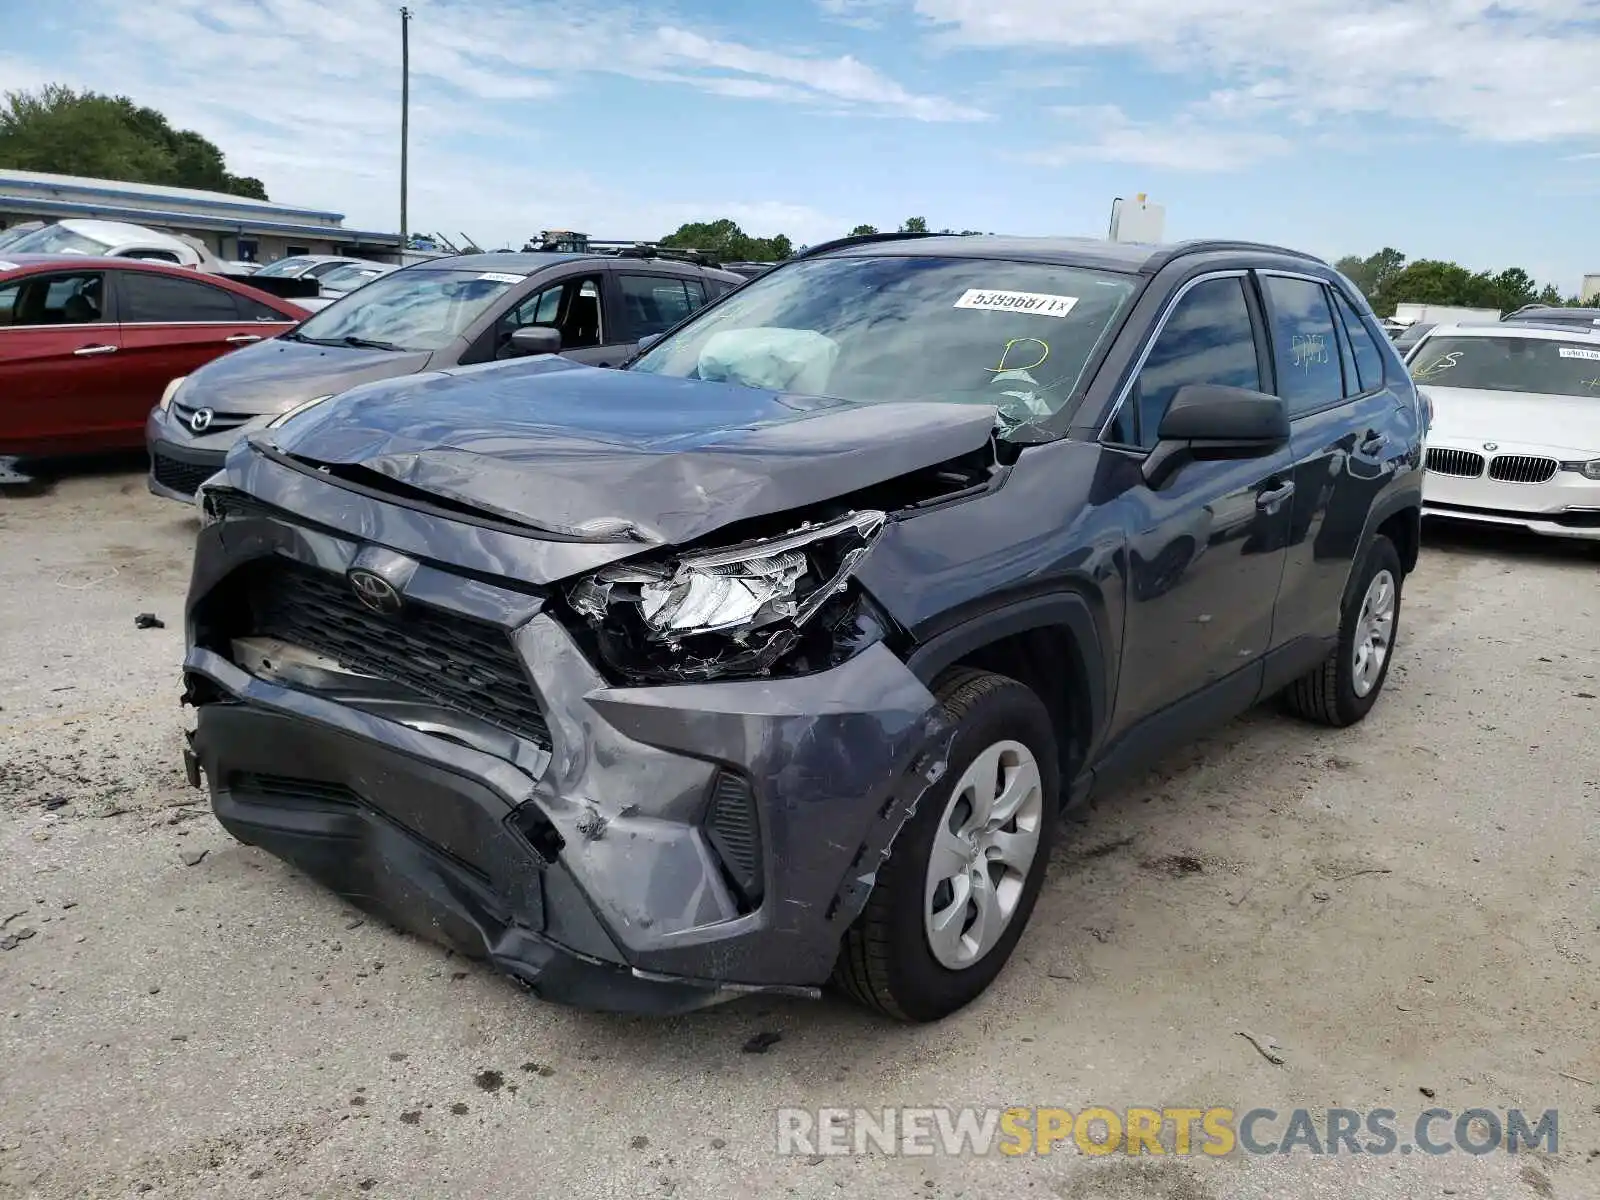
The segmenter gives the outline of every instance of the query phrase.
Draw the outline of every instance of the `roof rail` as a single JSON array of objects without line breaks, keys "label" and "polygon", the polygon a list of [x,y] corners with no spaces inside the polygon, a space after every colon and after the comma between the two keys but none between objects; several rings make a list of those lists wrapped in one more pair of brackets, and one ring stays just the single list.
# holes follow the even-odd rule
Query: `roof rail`
[{"label": "roof rail", "polygon": [[1331,265],[1311,253],[1273,244],[1231,239],[1191,239],[1160,247],[1147,261],[1144,269],[1153,273],[1175,259],[1183,256],[1220,251],[1252,251],[1283,255],[1325,266]]},{"label": "roof rail", "polygon": [[899,232],[850,235],[815,245],[793,255],[791,259],[804,259],[814,257],[824,253],[853,246],[878,242],[896,241],[945,236],[962,236],[957,234],[952,234],[930,231],[925,233],[915,233]]}]

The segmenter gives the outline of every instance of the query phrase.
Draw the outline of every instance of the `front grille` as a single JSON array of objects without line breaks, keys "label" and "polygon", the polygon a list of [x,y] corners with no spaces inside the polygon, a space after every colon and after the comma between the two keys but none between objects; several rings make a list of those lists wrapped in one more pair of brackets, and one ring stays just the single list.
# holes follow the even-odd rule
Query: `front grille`
[{"label": "front grille", "polygon": [[550,748],[549,729],[506,630],[493,624],[415,603],[390,617],[365,608],[342,577],[275,557],[245,567],[244,594],[251,612],[252,634],[273,637],[324,654],[351,669],[399,683],[452,708]]},{"label": "front grille", "polygon": [[1534,484],[1546,482],[1554,476],[1559,467],[1558,461],[1552,458],[1518,455],[1498,455],[1489,464],[1489,478],[1503,482]]},{"label": "front grille", "polygon": [[219,465],[199,464],[182,461],[156,452],[152,457],[152,466],[154,477],[159,484],[187,496],[193,496],[201,484],[220,469]]},{"label": "front grille", "polygon": [[343,785],[331,782],[249,772],[232,772],[228,778],[229,789],[268,799],[275,802],[354,807],[359,804],[359,799],[353,791]]},{"label": "front grille", "polygon": [[[212,409],[212,416],[208,424],[198,433],[207,434],[225,432],[239,427],[254,419],[254,415],[217,412]],[[199,409],[175,403],[170,407],[174,418],[186,428],[192,430],[191,419]]]},{"label": "front grille", "polygon": [[746,778],[721,770],[715,781],[705,823],[707,837],[726,869],[729,879],[749,911],[758,903],[762,892],[762,857],[759,825],[752,788]]},{"label": "front grille", "polygon": [[1475,478],[1481,475],[1484,469],[1485,460],[1483,455],[1473,452],[1447,448],[1430,448],[1427,453],[1427,469],[1435,473],[1466,478]]}]

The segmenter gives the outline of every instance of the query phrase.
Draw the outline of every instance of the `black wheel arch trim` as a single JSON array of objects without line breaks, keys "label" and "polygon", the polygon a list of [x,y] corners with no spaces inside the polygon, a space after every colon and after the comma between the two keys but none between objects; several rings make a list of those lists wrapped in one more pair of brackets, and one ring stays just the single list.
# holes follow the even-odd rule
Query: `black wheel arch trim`
[{"label": "black wheel arch trim", "polygon": [[[930,690],[940,673],[978,650],[1012,636],[1038,629],[1064,626],[1080,660],[1074,666],[1088,707],[1087,729],[1090,740],[1085,752],[1097,745],[1107,724],[1111,683],[1107,676],[1109,664],[1100,625],[1088,600],[1076,592],[1059,592],[1010,601],[965,619],[919,643],[906,659],[907,666]],[[1063,787],[1072,781],[1063,779]]]},{"label": "black wheel arch trim", "polygon": [[[1363,530],[1360,546],[1363,557],[1379,528],[1391,518],[1412,509],[1412,545],[1409,549],[1403,546],[1398,547],[1404,569],[1408,574],[1415,568],[1420,541],[1420,526],[1423,497],[1421,484],[1397,489],[1379,499],[1370,509]],[[1359,563],[1359,559],[1351,564],[1352,578]]]}]

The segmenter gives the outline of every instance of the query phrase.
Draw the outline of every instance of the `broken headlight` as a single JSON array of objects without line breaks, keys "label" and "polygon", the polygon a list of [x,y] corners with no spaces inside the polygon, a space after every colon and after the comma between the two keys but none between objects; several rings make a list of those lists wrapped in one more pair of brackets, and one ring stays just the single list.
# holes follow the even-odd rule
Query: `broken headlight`
[{"label": "broken headlight", "polygon": [[881,511],[862,511],[786,534],[721,550],[689,553],[668,561],[618,564],[579,580],[567,593],[571,607],[597,631],[605,659],[629,675],[664,678],[705,678],[732,673],[763,674],[800,643],[808,626],[842,590],[887,518]]}]

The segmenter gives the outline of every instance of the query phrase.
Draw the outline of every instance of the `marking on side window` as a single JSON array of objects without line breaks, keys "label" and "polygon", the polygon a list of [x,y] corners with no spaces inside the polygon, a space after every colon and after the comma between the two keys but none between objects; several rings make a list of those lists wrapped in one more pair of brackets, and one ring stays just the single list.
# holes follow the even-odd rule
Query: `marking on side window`
[{"label": "marking on side window", "polygon": [[1324,334],[1294,334],[1291,339],[1291,358],[1294,366],[1308,371],[1315,365],[1326,365],[1329,360],[1326,338]]},{"label": "marking on side window", "polygon": [[1588,361],[1600,361],[1600,350],[1594,350],[1572,347],[1558,347],[1559,357],[1566,359],[1576,359]]},{"label": "marking on side window", "polygon": [[1058,295],[968,288],[952,307],[963,309],[1017,312],[1056,318],[1066,317],[1078,303],[1078,298]]}]

